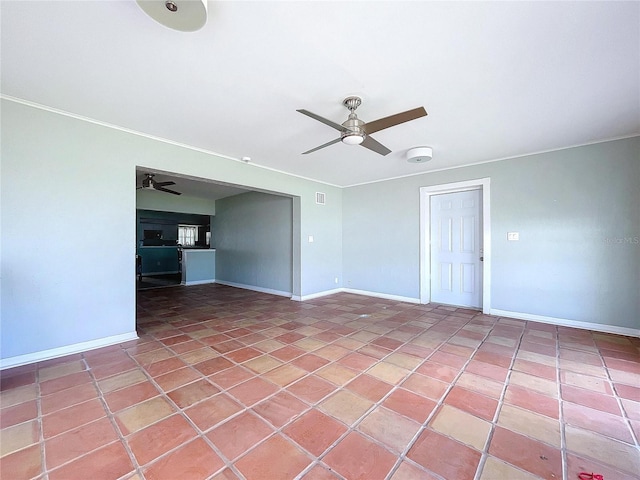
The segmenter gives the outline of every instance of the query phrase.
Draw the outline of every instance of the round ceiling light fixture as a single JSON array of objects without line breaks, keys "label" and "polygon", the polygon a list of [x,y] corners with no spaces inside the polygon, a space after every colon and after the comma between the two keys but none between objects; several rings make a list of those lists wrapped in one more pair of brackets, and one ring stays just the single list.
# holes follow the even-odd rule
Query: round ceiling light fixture
[{"label": "round ceiling light fixture", "polygon": [[346,133],[341,136],[341,141],[346,144],[349,145],[357,145],[361,144],[364,140],[364,136],[360,133],[351,132],[347,133]]},{"label": "round ceiling light fixture", "polygon": [[425,163],[431,160],[433,152],[431,147],[416,147],[408,150],[406,156],[408,162],[413,163]]},{"label": "round ceiling light fixture", "polygon": [[198,30],[205,25],[207,18],[207,0],[137,0],[138,5],[152,18],[159,23],[170,28],[181,31],[189,32]]}]

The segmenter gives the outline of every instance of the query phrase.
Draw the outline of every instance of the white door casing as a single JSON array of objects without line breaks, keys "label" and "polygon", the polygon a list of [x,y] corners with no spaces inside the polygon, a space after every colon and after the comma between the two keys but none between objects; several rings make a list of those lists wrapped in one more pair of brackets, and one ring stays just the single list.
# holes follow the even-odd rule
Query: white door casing
[{"label": "white door casing", "polygon": [[482,255],[484,259],[482,263],[481,282],[482,313],[489,314],[491,307],[491,229],[490,206],[490,178],[486,177],[467,181],[424,187],[420,187],[420,303],[426,304],[436,300],[431,300],[431,261],[430,248],[431,244],[430,233],[431,216],[430,205],[432,196],[442,194],[480,189],[481,203],[481,245],[483,249]]},{"label": "white door casing", "polygon": [[481,190],[476,189],[430,196],[430,276],[431,302],[476,308],[482,307],[482,281]]}]

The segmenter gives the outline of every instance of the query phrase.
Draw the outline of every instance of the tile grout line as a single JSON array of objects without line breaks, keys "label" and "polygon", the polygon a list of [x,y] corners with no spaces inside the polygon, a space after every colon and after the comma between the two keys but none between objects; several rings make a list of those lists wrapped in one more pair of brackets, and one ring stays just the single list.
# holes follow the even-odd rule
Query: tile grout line
[{"label": "tile grout line", "polygon": [[[286,388],[314,375],[322,369],[331,365],[332,364],[337,364],[339,359],[357,351],[349,353],[335,360],[325,359],[330,362],[312,371],[306,371],[305,375],[283,386],[276,384],[268,379],[264,379],[279,388],[278,390],[272,394],[262,399],[249,407],[245,407],[245,411],[251,410],[253,413],[253,407],[270,399],[281,393],[292,395],[308,407],[291,419],[286,422],[281,426],[276,428],[274,432],[254,445],[248,450],[234,460],[234,463],[250,453],[249,452],[272,437],[279,434],[289,438],[289,436],[284,433],[284,429],[292,424],[297,420],[307,413],[318,408],[319,404],[331,395],[335,395],[336,392],[344,390],[344,385],[336,385],[336,389],[314,402],[310,402],[297,396],[286,389]],[[317,456],[310,452],[311,458],[311,463],[297,475],[296,478],[301,478],[316,466],[322,466],[321,457],[325,456],[331,448],[336,445],[349,434],[352,429],[347,425],[347,429],[343,435],[342,435],[323,452]],[[272,352],[263,352],[263,354],[269,356],[269,358],[275,358],[283,364],[281,365],[290,365],[293,360],[312,353],[320,349],[333,344],[340,339],[335,340],[327,343],[311,350],[304,349],[298,346],[304,352],[288,361],[284,361],[270,354]],[[229,359],[238,366],[254,371],[257,375],[253,378],[260,378],[271,371],[278,367],[262,372],[258,372],[237,362],[233,359]],[[341,338],[347,338],[356,334],[364,330],[364,326],[359,329]],[[296,448],[304,452],[305,456],[310,457],[307,454],[307,450],[294,441]],[[226,423],[230,419],[227,419],[210,428],[212,430]],[[306,326],[310,326],[321,321],[322,320],[316,319],[317,320],[309,324],[302,324]],[[251,380],[252,379],[248,379],[229,388],[235,388],[235,387]],[[285,344],[284,348],[287,346],[295,346],[295,342]],[[395,352],[394,351],[390,351],[383,359]],[[330,468],[328,469],[338,476],[339,474]],[[365,373],[365,371],[361,371],[355,378],[360,375]],[[339,423],[344,424],[340,419],[336,419]],[[320,376],[323,380],[328,381],[324,377]],[[288,331],[292,332],[298,329],[298,328]],[[312,336],[305,336],[306,338],[310,338]],[[271,327],[272,328],[278,328],[279,326]],[[376,359],[377,361],[381,361],[381,359]],[[329,415],[331,418],[335,418],[333,416]],[[413,338],[419,334],[417,334],[412,337]],[[278,338],[276,337],[268,337],[271,338]],[[302,338],[297,341],[303,340]],[[245,363],[251,360],[247,360]],[[263,418],[259,416],[261,420]]]},{"label": "tile grout line", "polygon": [[[464,372],[474,356],[491,331],[493,327],[485,334],[483,339],[460,369],[460,370],[450,382],[444,393],[442,394],[434,407],[414,436],[400,454],[396,462],[385,478],[389,479],[393,476],[403,462],[408,460],[415,464],[412,460],[407,458],[408,453],[422,433],[427,429],[430,422],[436,415],[436,413],[443,404],[445,399],[459,378]],[[466,326],[477,316],[482,314],[481,312],[468,319],[465,324],[461,326],[446,339],[441,342],[421,363],[412,370],[414,374],[418,368],[432,357],[437,351]],[[441,322],[446,321],[447,317],[437,321],[436,325]],[[426,468],[420,465],[421,470]],[[400,389],[400,384],[395,387]],[[428,469],[431,474],[436,474]],[[389,391],[388,397],[391,393]]]},{"label": "tile grout line", "polygon": [[558,400],[558,411],[560,426],[560,450],[562,462],[562,472],[563,480],[568,480],[567,458],[566,425],[564,418],[564,403],[561,386],[562,382],[561,374],[560,351],[560,333],[556,325],[555,329],[556,339],[556,380]]},{"label": "tile grout line", "polygon": [[[43,465],[44,474],[48,477],[49,473],[53,472],[75,461],[85,457],[109,445],[114,444],[119,441],[122,442],[122,438],[119,430],[112,420],[109,419],[116,432],[118,439],[100,446],[70,459],[51,469],[46,468],[46,465]],[[91,382],[98,394],[96,399],[99,400],[105,412],[105,417],[108,418],[110,414],[102,397],[102,392],[97,383],[97,381],[85,357],[81,354],[82,356],[79,360],[83,363],[86,368],[81,371],[86,371],[91,378]],[[74,430],[91,424],[99,420],[104,417],[100,417],[89,421],[85,423],[59,433],[50,439],[69,433]],[[69,408],[91,401],[93,399],[88,399],[52,412],[50,414]],[[46,450],[45,441],[43,437],[42,441],[43,455],[43,461],[46,457]],[[62,392],[67,389],[63,389],[53,394]],[[135,471],[136,463],[132,462]],[[40,383],[38,380],[38,390],[40,387]],[[125,449],[129,455],[126,444]],[[132,472],[127,472],[125,476],[130,474]]]},{"label": "tile grout line", "polygon": [[[395,474],[402,462],[406,460],[406,455],[420,435],[426,429],[428,424],[435,415],[435,413],[442,404],[444,399],[453,387],[453,385],[462,373],[467,364],[471,361],[471,356],[448,386],[435,404],[431,412],[423,422],[421,426],[413,437],[408,443],[406,447],[400,453],[396,462],[387,475],[388,478]],[[411,374],[416,374],[418,369],[436,353],[444,345],[467,325],[468,325],[477,314],[468,319],[466,323],[450,334],[446,339],[442,340],[432,352],[428,355],[416,366],[412,369],[408,371],[411,373],[402,378],[403,383]],[[382,406],[385,400],[392,395],[392,393],[403,387],[399,382],[373,406],[375,407]],[[445,321],[448,317],[452,316],[456,312],[452,312],[428,327],[431,328]],[[354,423],[354,428],[360,424],[368,414],[366,411],[365,414]],[[412,339],[421,336],[430,329],[426,329],[422,333],[414,335]],[[363,432],[359,432],[370,438],[373,438]],[[379,443],[376,439],[372,439],[377,443]],[[425,469],[421,465],[420,469]],[[406,345],[407,341],[402,346]],[[390,354],[384,357],[387,358]],[[432,400],[429,397],[424,397]],[[384,447],[388,450],[388,447]]]},{"label": "tile grout line", "polygon": [[[218,474],[226,468],[230,468],[241,479],[245,478],[236,469],[234,463],[230,460],[210,441],[206,435],[185,413],[183,409],[168,396],[168,392],[164,390],[137,360],[126,352],[136,363],[152,385],[160,392],[160,396],[171,405],[176,408],[169,416],[157,420],[135,432],[131,432],[130,436],[149,427],[150,427],[178,413],[195,431],[196,437],[188,440],[163,453],[145,464],[149,466],[153,465],[161,459],[173,453],[182,447],[194,441],[195,439],[200,438],[216,453],[223,462],[224,466],[212,473],[212,476]],[[187,366],[196,371],[202,377],[176,388],[175,390],[204,379],[208,381],[207,377],[196,369],[191,364]],[[240,415],[242,410],[224,420],[225,422]],[[146,478],[142,471],[142,467],[140,467],[140,474],[142,478]],[[197,402],[188,406],[190,407],[201,402]],[[163,348],[168,348],[164,343]]]},{"label": "tile grout line", "polygon": [[[311,455],[315,458],[310,465],[301,472],[301,475],[308,471],[312,469],[314,465],[321,465],[321,459],[328,454],[330,450],[334,447],[351,432],[355,431],[355,425],[360,423],[362,419],[380,403],[390,395],[395,389],[399,388],[399,385],[394,385],[390,391],[379,401],[373,405],[360,417],[356,421],[353,426],[346,425],[347,429],[343,435],[342,435],[335,441],[323,452],[319,456]],[[299,418],[306,413],[315,408],[324,400],[331,395],[335,395],[336,392],[345,390],[344,385],[337,385],[338,388],[333,390],[333,391],[321,398],[317,401],[312,403],[311,404],[310,408],[306,409],[301,413],[294,418],[278,428],[276,432],[286,435],[283,431],[285,427],[289,426],[293,423]],[[288,386],[295,384],[312,375],[313,375],[320,370],[328,366],[332,363],[337,363],[338,360],[334,360],[329,362],[329,364],[323,366],[317,369],[307,373],[306,375],[282,387],[278,385],[279,389],[278,391],[273,393],[273,394],[266,397],[259,402],[260,403],[266,400],[275,396],[279,393],[284,392]],[[391,350],[383,357],[379,359],[376,358],[377,361],[365,370],[361,371],[355,378],[360,375],[364,374],[376,364],[382,361],[386,358],[393,354],[399,352],[395,352],[401,347],[399,345],[395,350]],[[369,331],[365,329],[367,325],[347,335],[345,338],[352,336],[362,331]],[[305,353],[300,355],[299,357],[313,352],[324,347],[319,347],[311,351],[305,350]],[[264,442],[273,435],[271,435],[266,438],[262,440],[251,448],[252,450],[256,446]],[[420,332],[422,333],[417,333],[413,335],[410,339],[414,339],[425,332]],[[225,419],[225,421],[211,428],[212,430],[218,426],[227,422],[228,419]],[[246,455],[250,451],[247,451],[241,456],[236,459],[236,461]],[[303,399],[298,399],[303,401],[303,403],[307,404],[310,403]],[[264,375],[264,373],[268,373],[268,371],[261,374],[256,375],[259,377]],[[329,345],[337,341],[338,339],[325,345]],[[405,345],[410,341],[408,340],[401,344]],[[345,423],[342,420],[336,419],[338,421],[343,424]],[[382,445],[387,451],[388,449],[386,445]],[[429,357],[435,353],[435,349],[429,356]],[[414,368],[414,370],[419,368],[420,364]],[[436,323],[431,325],[431,326],[435,325],[441,321],[442,319]],[[294,359],[285,363],[289,364]],[[378,444],[380,443],[374,439],[375,443]],[[328,415],[332,418],[335,418],[331,415]],[[294,393],[293,396],[298,398]],[[383,335],[377,334],[379,337]],[[353,351],[355,352],[350,353],[357,353],[357,351]],[[306,452],[305,448],[301,447]],[[313,323],[318,323],[318,319],[317,321]],[[254,406],[246,408],[249,409]],[[375,333],[374,331],[369,333]],[[244,382],[249,381],[248,379]],[[298,330],[295,329],[291,331]],[[292,343],[288,345],[293,345]],[[356,433],[361,433],[360,431]],[[355,318],[359,318],[359,316]],[[392,329],[392,331],[396,329]],[[346,356],[350,354],[344,355]],[[403,379],[407,377],[405,376]]]},{"label": "tile grout line", "polygon": [[[270,396],[266,397],[261,402],[274,396],[282,392],[289,393],[306,404],[310,403],[311,406],[298,415],[293,419],[290,420],[277,429],[277,433],[284,435],[288,438],[290,437],[285,434],[283,430],[305,414],[314,409],[318,409],[322,413],[334,419],[340,423],[346,426],[347,430],[341,435],[320,454],[316,456],[310,452],[313,458],[312,462],[301,472],[300,472],[296,478],[301,478],[316,466],[323,466],[322,459],[323,458],[348,435],[353,432],[359,433],[366,435],[362,432],[356,432],[355,427],[366,416],[384,401],[389,395],[399,387],[399,385],[394,385],[386,395],[380,400],[376,402],[357,419],[351,427],[340,419],[335,418],[334,416],[324,412],[318,408],[319,404],[323,401],[341,391],[347,391],[345,385],[336,385],[337,388],[315,402],[311,403],[303,399],[301,399],[294,394],[286,391],[286,387],[293,385],[323,369],[333,364],[338,364],[338,360],[347,356],[353,353],[358,353],[358,349],[351,352],[335,360],[330,360],[329,363],[310,372],[309,372],[304,376],[284,386],[280,386],[278,391]],[[361,375],[363,375],[374,366],[388,357],[397,352],[398,349],[405,345],[411,340],[425,332],[413,334],[410,338],[395,349],[390,351],[384,356],[379,359],[377,357],[375,363],[363,370],[352,379],[347,382],[349,383]],[[333,344],[340,339],[337,339],[322,346],[310,351],[305,350],[305,353],[285,363],[285,364],[289,364],[296,358],[309,354],[326,346]],[[366,325],[342,338],[348,338],[360,332],[365,331],[377,334],[379,338],[383,335],[366,330]],[[295,445],[307,452],[307,450],[294,441]],[[333,470],[329,467],[329,468],[334,474],[339,474]],[[388,450],[387,445],[381,445],[387,450]],[[262,376],[269,371],[260,374],[257,376]],[[359,314],[354,321],[362,316]],[[418,368],[423,362],[421,362],[414,370]],[[373,439],[376,444],[379,445],[378,441]],[[397,330],[398,326],[390,331]],[[369,344],[371,342],[367,342],[365,345]],[[313,323],[318,323],[319,320],[315,322]],[[295,343],[289,344],[290,345],[294,345]],[[434,351],[429,356],[436,352]],[[325,380],[324,377],[319,377]],[[376,377],[377,380],[382,381]],[[267,440],[265,439],[259,443]],[[403,380],[407,377],[405,376]]]},{"label": "tile grout line", "polygon": [[[75,460],[95,451],[100,448],[102,448],[102,446],[66,461],[50,470],[46,464],[46,456],[47,454],[46,441],[70,432],[75,429],[91,423],[96,419],[62,432],[48,439],[44,439],[44,424],[43,420],[45,416],[55,413],[58,411],[73,407],[89,401],[88,399],[47,414],[42,413],[42,398],[41,391],[40,370],[38,363],[36,363],[36,380],[38,407],[38,414],[41,427],[40,440],[42,456],[42,470],[44,477],[42,478],[48,478],[50,473],[70,463]],[[85,369],[81,371],[89,371],[89,367],[83,355],[79,354],[80,358],[76,360],[81,361]],[[60,390],[49,395],[52,395],[62,392],[67,389]],[[55,380],[63,377],[55,377],[48,380]],[[51,365],[52,368],[57,365]]]},{"label": "tile grout line", "polygon": [[[426,468],[405,456],[412,447],[415,442],[424,431],[428,429],[428,425],[435,416],[439,408],[444,404],[444,400],[459,378],[465,372],[468,365],[479,350],[480,346],[484,343],[491,332],[499,321],[500,317],[491,317],[495,319],[493,324],[478,345],[470,355],[468,360],[460,367],[460,371],[456,375],[449,383],[449,385],[436,403],[434,408],[412,439],[401,453],[398,459],[390,471],[387,475],[387,479],[390,479],[395,473],[403,461],[408,461],[422,469]],[[451,333],[447,338],[440,342],[436,348],[418,365],[410,372],[416,373],[417,369],[434,355],[444,345],[452,338],[472,322],[475,317],[480,316],[485,316],[481,311],[472,317],[468,318],[465,324],[460,326],[457,330]],[[440,319],[429,328],[447,320],[448,317],[455,316],[455,310],[450,314]],[[380,404],[397,389],[402,386],[398,384],[379,402]],[[419,335],[414,336],[414,338],[428,332],[428,328]],[[431,475],[439,476],[427,468]],[[357,423],[361,423],[365,415],[359,419]],[[453,438],[454,442],[463,443],[454,438]],[[452,438],[445,434],[441,434],[448,438]],[[370,438],[372,438],[362,432],[360,432]],[[477,468],[477,472],[480,467],[480,463]],[[378,441],[373,439],[377,444]],[[389,449],[383,445],[387,450]]]},{"label": "tile grout line", "polygon": [[638,449],[640,455],[640,440],[632,427],[630,418],[629,417],[622,401],[622,397],[619,395],[609,371],[609,367],[608,367],[600,349],[594,339],[594,343],[596,343],[596,348],[598,348],[598,352],[603,365],[606,376],[611,386],[612,392],[615,399],[622,414],[622,417],[629,431],[630,431],[631,437],[634,442],[636,449]]},{"label": "tile grout line", "polygon": [[[95,375],[87,360],[83,354],[83,356],[88,368],[87,370],[98,393],[98,397],[105,411],[106,415],[115,431],[118,437],[118,441],[122,444],[134,468],[134,471],[144,479],[140,466],[122,432],[115,419],[115,414],[112,414],[104,397],[104,394]],[[121,347],[122,352],[126,353],[126,351]],[[132,472],[127,472],[125,476],[130,474]],[[102,448],[106,445],[104,445],[98,448]]]},{"label": "tile grout line", "polygon": [[[308,371],[304,376],[289,384],[282,386],[275,384],[267,379],[265,379],[279,388],[272,394],[262,399],[254,404],[250,406],[246,406],[241,402],[239,403],[243,406],[243,410],[239,411],[232,415],[226,418],[222,421],[210,427],[207,431],[211,431],[225,424],[235,418],[246,412],[247,413],[254,415],[253,407],[259,403],[261,403],[273,397],[286,390],[285,387],[297,382],[312,375],[317,371],[324,367],[324,366],[310,372]],[[279,433],[283,434],[282,430],[287,426],[295,421],[295,419],[286,423],[281,427],[277,428],[269,435],[252,446],[246,451],[241,455],[234,459],[233,461],[229,460],[225,462],[227,467],[231,468],[240,478],[245,478],[240,472],[236,470],[235,463],[246,455],[255,448],[268,440]],[[246,345],[237,349],[222,353],[215,350],[212,346],[204,345],[204,347],[212,348],[217,353],[217,357],[212,358],[222,357],[231,362],[236,366],[251,370],[255,373],[253,378],[259,378],[273,369],[271,369],[265,372],[261,373],[243,365],[245,363],[252,359],[249,359],[242,363],[239,363],[235,360],[226,356],[226,354],[231,353],[235,351],[250,346]],[[300,417],[315,407],[313,406],[318,403],[329,395],[328,393],[326,396],[318,400],[318,402],[314,402],[311,406],[302,411],[301,413],[296,416],[296,419]],[[219,385],[222,389],[220,393],[224,392],[228,395],[227,391],[251,380],[252,379],[247,379],[232,386],[227,389]],[[204,432],[195,426],[196,431],[203,432],[201,435],[208,444],[213,445],[213,443],[206,436]],[[201,372],[196,369],[193,364],[189,365],[201,376],[208,381],[211,381],[208,376],[205,375]],[[323,347],[319,347],[311,351],[307,350],[302,354],[295,358],[311,353],[316,350]],[[263,355],[267,355],[271,358],[275,358],[269,354],[269,352],[265,352],[261,351]],[[186,384],[176,388],[181,388],[199,380],[194,380],[194,382],[190,382]],[[273,326],[260,330],[267,330],[271,328],[276,328],[279,326]],[[291,362],[283,362],[279,359],[276,359],[284,364],[288,364]],[[305,404],[309,403],[303,399],[299,399]],[[226,459],[226,456],[220,455],[222,459]],[[237,338],[235,337],[231,337],[234,341]],[[195,405],[202,402],[197,402],[192,405]],[[214,451],[218,452],[217,446]],[[236,330],[234,328],[226,331]],[[224,369],[219,371],[221,372],[228,369]],[[185,413],[180,409],[179,409],[181,413]],[[314,465],[313,459],[311,465]],[[313,323],[316,323],[320,320],[318,320]],[[231,395],[231,398],[236,398]],[[190,419],[186,418],[191,423]],[[261,416],[258,417],[262,420]],[[290,331],[297,330],[295,329]],[[205,401],[206,399],[201,400]],[[163,392],[165,391],[161,389]],[[154,462],[157,460],[156,458]],[[239,338],[243,337],[236,337]]]},{"label": "tile grout line", "polygon": [[48,479],[48,471],[46,461],[46,452],[44,434],[44,424],[43,419],[44,415],[42,409],[42,395],[40,379],[40,369],[37,363],[36,365],[34,375],[35,379],[36,393],[37,417],[40,431],[39,436],[41,459],[41,471],[44,480]]},{"label": "tile grout line", "polygon": [[[435,416],[437,412],[444,402],[444,400],[466,368],[477,351],[479,344],[473,353],[460,369],[456,375],[449,383],[449,384],[431,412],[422,424],[414,436],[401,453],[398,459],[389,473],[386,478],[390,479],[400,467],[403,461],[409,460],[413,463],[413,460],[407,458],[408,453],[417,440],[428,427],[428,425]],[[445,344],[467,325],[475,316],[468,320],[466,324],[462,326],[454,332],[445,340],[440,343],[428,357],[418,366],[414,369],[414,373],[424,362],[428,360]],[[428,469],[426,470],[435,475],[435,473]],[[445,316],[441,321],[447,321]],[[420,469],[425,469],[421,464]]]},{"label": "tile grout line", "polygon": [[[605,392],[595,392],[605,396],[614,398],[620,412],[620,416],[609,412],[575,402],[569,402],[577,405],[596,410],[599,412],[609,415],[619,416],[623,421],[630,432],[633,445],[613,435],[589,428],[578,425],[573,427],[614,442],[632,446],[637,449],[640,455],[637,438],[622,403],[622,398],[617,393],[607,365],[601,350],[593,334],[598,332],[589,331],[589,338],[593,346],[596,350],[596,354],[600,362],[600,367],[605,371],[605,378],[603,379],[611,388],[611,395]],[[564,421],[563,410],[564,403],[568,403],[562,398],[560,413],[562,421],[564,446],[566,451],[563,460],[563,468],[568,468],[568,464],[566,454],[570,451],[566,445],[566,435],[565,426],[572,426]],[[568,371],[592,378],[603,378],[596,375],[570,370]],[[622,472],[626,472],[626,470],[620,468],[616,465],[609,465],[609,468]],[[564,347],[567,349],[573,351],[583,352],[583,350],[570,347]],[[587,387],[580,386],[575,388],[583,388],[589,390]],[[607,463],[597,459],[597,463]],[[561,380],[559,380],[557,385],[562,386]],[[590,349],[587,353],[594,354]],[[559,373],[562,369],[558,366]],[[557,361],[560,362],[560,356]]]},{"label": "tile grout line", "polygon": [[[502,390],[492,420],[490,421],[491,427],[486,439],[485,444],[481,453],[481,456],[474,480],[480,480],[489,454],[489,449],[495,430],[498,425],[498,420],[503,406],[507,388],[509,386],[510,380],[520,347],[528,325],[528,322],[524,322],[522,326],[522,330],[516,343],[509,367],[508,367]],[[498,317],[498,319],[490,331],[494,330],[496,325],[502,317]]]},{"label": "tile grout line", "polygon": [[[401,387],[400,383],[396,383],[381,399],[376,402],[373,402],[373,405],[368,408],[363,414],[354,421],[352,425],[347,425],[340,419],[336,418],[332,415],[325,413],[332,418],[336,420],[347,427],[347,430],[341,435],[319,455],[316,458],[315,464],[322,465],[322,459],[328,455],[343,439],[351,433],[356,433],[364,436],[372,441],[372,442],[390,452],[396,457],[396,453],[390,450],[388,446],[381,443],[376,439],[370,436],[363,432],[357,431],[357,427],[363,420],[367,416],[377,408],[380,407],[385,400]],[[365,374],[376,365],[395,353],[401,353],[396,351],[408,343],[412,340],[425,333],[423,332],[414,334],[409,340],[402,343],[402,345],[391,351],[387,354],[379,359],[376,358],[377,361],[373,364],[360,372],[354,379],[350,380],[349,383],[354,380],[361,375]],[[438,350],[434,349],[423,361],[411,370],[408,370],[409,374],[405,375],[401,380],[402,381],[406,380],[411,373],[416,373],[414,372]],[[337,391],[346,391],[345,385],[339,386],[337,390],[335,390],[326,396],[319,400],[316,404],[319,404],[322,400],[326,399],[329,395],[335,395]],[[351,336],[362,331],[367,331],[366,327],[362,327],[358,330],[348,335]],[[421,427],[409,444],[412,444],[419,435],[422,430]],[[396,462],[387,475],[392,475],[396,469]],[[314,467],[310,466],[306,469],[302,471],[300,475],[302,475],[311,470]],[[442,319],[437,322],[431,325],[430,328],[435,325],[437,325],[440,321],[445,319]],[[438,348],[446,342],[444,339],[438,346]],[[372,377],[384,383],[387,383],[377,377]],[[431,415],[424,421],[428,421]],[[458,329],[452,336],[461,329]],[[359,351],[355,351],[350,353],[356,353]],[[301,476],[296,478],[302,478]],[[331,469],[332,473],[334,471]],[[370,342],[366,343],[369,344]]]}]

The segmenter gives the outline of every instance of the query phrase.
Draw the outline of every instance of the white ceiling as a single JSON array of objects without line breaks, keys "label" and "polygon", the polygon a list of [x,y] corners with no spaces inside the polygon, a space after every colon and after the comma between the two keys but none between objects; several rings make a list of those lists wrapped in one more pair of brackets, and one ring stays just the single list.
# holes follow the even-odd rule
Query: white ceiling
[{"label": "white ceiling", "polygon": [[[336,185],[344,186],[640,134],[640,2],[408,2],[390,1],[320,2],[309,1],[209,2],[209,19],[204,28],[191,34],[168,29],[148,17],[134,1],[1,1],[2,94],[238,159],[250,155],[252,163]],[[393,151],[386,158],[361,147],[336,144],[306,156],[300,153],[337,137],[335,130],[295,111],[304,108],[341,124],[348,116],[341,99],[353,93],[364,98],[357,114],[367,122],[422,105],[430,115],[372,135]],[[407,163],[404,156],[409,147],[433,146],[434,160],[424,164]]]}]

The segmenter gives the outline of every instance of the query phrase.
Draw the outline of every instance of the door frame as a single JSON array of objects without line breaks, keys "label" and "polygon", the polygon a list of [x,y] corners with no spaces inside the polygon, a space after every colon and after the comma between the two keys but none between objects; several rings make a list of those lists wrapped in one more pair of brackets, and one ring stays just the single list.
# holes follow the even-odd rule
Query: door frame
[{"label": "door frame", "polygon": [[489,315],[491,308],[491,233],[490,210],[490,176],[472,180],[430,186],[420,187],[420,304],[430,303],[430,289],[431,285],[430,264],[430,252],[431,248],[430,239],[430,200],[432,195],[451,193],[480,189],[482,193],[482,225],[483,233],[482,237],[483,251],[482,291],[482,312]]}]

